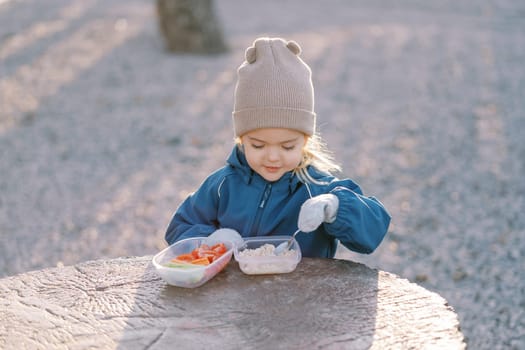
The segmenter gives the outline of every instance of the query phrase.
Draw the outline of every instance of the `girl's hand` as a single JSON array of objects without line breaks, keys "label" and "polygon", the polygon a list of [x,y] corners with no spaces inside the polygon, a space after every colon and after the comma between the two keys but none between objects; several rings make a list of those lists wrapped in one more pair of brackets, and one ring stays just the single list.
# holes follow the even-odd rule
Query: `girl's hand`
[{"label": "girl's hand", "polygon": [[208,244],[212,245],[216,243],[220,243],[226,241],[230,241],[236,245],[243,245],[244,241],[240,234],[236,230],[227,228],[222,228],[213,232],[206,240]]},{"label": "girl's hand", "polygon": [[323,222],[331,223],[336,219],[339,202],[339,200],[335,194],[322,194],[309,199],[302,204],[298,219],[298,228],[303,232],[311,232],[318,228]]}]

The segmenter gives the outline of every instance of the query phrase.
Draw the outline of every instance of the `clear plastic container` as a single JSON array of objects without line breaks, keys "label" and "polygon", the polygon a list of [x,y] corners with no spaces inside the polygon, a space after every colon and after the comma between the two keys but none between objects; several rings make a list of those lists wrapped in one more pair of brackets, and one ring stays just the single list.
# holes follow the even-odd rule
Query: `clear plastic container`
[{"label": "clear plastic container", "polygon": [[234,247],[234,257],[243,273],[251,275],[266,274],[275,274],[288,273],[294,271],[302,256],[300,247],[297,241],[294,239],[289,251],[284,255],[274,256],[276,255],[262,256],[247,256],[245,250],[254,250],[261,247],[267,243],[276,247],[280,244],[290,239],[290,236],[262,236],[260,237],[254,237],[244,238],[245,245]]},{"label": "clear plastic container", "polygon": [[157,272],[165,282],[173,286],[188,288],[193,288],[201,286],[212,278],[218,273],[225,268],[231,259],[233,252],[233,243],[228,241],[223,242],[227,249],[227,251],[211,264],[204,266],[195,265],[195,267],[180,268],[164,266],[179,255],[189,253],[206,242],[206,237],[199,238],[190,238],[179,241],[166,248],[153,257],[152,262]]}]

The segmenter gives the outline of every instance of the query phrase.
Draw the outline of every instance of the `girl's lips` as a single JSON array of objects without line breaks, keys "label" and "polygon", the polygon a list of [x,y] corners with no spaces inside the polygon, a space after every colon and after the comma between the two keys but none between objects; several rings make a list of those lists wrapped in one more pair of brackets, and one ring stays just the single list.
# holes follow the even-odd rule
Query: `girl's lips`
[{"label": "girl's lips", "polygon": [[265,168],[268,172],[273,173],[277,172],[277,170],[278,172],[280,168],[278,167],[273,167],[265,166]]}]

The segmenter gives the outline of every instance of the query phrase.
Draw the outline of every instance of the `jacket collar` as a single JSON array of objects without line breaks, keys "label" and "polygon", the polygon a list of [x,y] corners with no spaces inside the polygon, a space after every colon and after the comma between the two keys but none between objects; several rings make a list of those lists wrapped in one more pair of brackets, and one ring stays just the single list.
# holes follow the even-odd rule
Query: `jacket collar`
[{"label": "jacket collar", "polygon": [[262,177],[250,168],[245,157],[244,153],[240,150],[238,146],[234,146],[232,151],[227,160],[227,164],[240,174],[244,182],[248,185],[255,183],[272,184],[274,189],[285,188],[286,186],[291,193],[295,192],[302,183],[296,175],[291,172],[286,173],[278,180],[274,182],[269,182]]}]

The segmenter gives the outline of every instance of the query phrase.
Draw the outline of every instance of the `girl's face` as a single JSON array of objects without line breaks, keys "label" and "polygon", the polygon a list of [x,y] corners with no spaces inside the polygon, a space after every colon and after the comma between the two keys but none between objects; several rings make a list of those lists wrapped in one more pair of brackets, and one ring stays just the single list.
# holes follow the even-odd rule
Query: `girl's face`
[{"label": "girl's face", "polygon": [[266,180],[271,182],[279,180],[285,173],[294,169],[298,166],[302,158],[302,151],[307,139],[306,135],[298,131],[280,128],[266,128],[264,129],[256,129],[245,134],[241,137],[241,141],[244,147],[245,156],[249,165],[252,169]]}]

